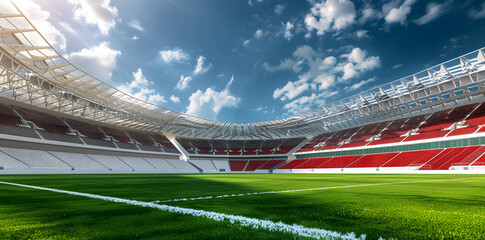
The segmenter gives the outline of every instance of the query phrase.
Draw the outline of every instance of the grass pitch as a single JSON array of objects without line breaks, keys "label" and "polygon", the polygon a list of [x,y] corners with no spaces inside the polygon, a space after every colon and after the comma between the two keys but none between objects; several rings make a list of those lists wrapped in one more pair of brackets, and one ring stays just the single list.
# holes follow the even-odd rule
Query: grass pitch
[{"label": "grass pitch", "polygon": [[[485,239],[485,175],[366,175],[344,174],[235,174],[201,175],[145,174],[141,175],[44,175],[0,176],[0,181],[10,182],[150,202],[174,199],[273,191],[401,182],[409,183],[364,186],[293,192],[282,192],[269,194],[215,198],[164,203],[169,205],[216,212],[300,225],[345,233],[353,232],[358,236],[365,234],[367,239],[389,238],[404,239]],[[88,198],[0,184],[0,239],[296,239],[302,238],[291,234],[247,227],[225,221],[219,222],[204,218]]]}]

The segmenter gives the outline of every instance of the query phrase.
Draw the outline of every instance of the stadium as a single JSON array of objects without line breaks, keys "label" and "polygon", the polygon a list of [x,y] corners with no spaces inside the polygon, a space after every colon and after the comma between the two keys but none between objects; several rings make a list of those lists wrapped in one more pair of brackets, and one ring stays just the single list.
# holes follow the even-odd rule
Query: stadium
[{"label": "stadium", "polygon": [[55,49],[29,19],[13,4],[11,9],[0,9],[0,209],[0,239],[322,239],[485,239],[484,177],[485,169],[485,48],[481,48],[407,76],[383,84],[295,116],[276,120],[243,124],[219,122],[173,111],[134,97],[91,75],[88,69],[78,68]]}]

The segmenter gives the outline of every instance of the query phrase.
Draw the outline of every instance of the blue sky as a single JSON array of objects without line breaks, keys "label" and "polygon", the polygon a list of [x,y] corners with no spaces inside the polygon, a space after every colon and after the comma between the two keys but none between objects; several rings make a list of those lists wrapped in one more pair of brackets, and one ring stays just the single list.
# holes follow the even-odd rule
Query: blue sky
[{"label": "blue sky", "polygon": [[19,6],[33,23],[66,58],[91,74],[132,95],[169,109],[223,122],[244,123],[272,120],[287,117],[365,90],[377,85],[403,77],[443,61],[485,46],[485,1],[460,1],[456,0],[436,1],[409,0],[369,1],[329,0],[325,1],[241,0],[152,0],[148,1],[72,0],[18,0]]}]

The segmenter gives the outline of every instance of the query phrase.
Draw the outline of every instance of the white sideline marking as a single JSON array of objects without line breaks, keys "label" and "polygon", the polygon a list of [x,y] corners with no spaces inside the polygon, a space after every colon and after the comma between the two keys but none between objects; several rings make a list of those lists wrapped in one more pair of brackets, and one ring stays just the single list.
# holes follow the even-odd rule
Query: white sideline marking
[{"label": "white sideline marking", "polygon": [[395,184],[416,183],[442,181],[455,180],[485,178],[485,177],[474,177],[472,178],[466,178],[444,179],[422,180],[416,181],[394,182],[380,183],[368,184],[350,185],[338,186],[328,187],[314,188],[302,189],[288,190],[274,191],[258,192],[238,194],[230,194],[215,196],[207,196],[188,198],[184,198],[174,199],[159,201],[153,201],[153,203],[160,203],[175,202],[192,201],[197,200],[214,199],[232,197],[239,197],[255,195],[273,194],[280,193],[286,193],[306,191],[324,190],[333,189],[349,188],[370,186],[389,185]]},{"label": "white sideline marking", "polygon": [[164,211],[208,218],[217,221],[228,221],[232,224],[238,223],[244,226],[252,227],[254,229],[265,229],[271,231],[277,231],[291,233],[303,237],[309,237],[319,239],[338,239],[361,240],[365,239],[366,235],[364,234],[358,237],[353,233],[341,234],[337,232],[322,229],[306,227],[305,226],[293,224],[291,225],[280,222],[275,222],[267,220],[263,220],[235,215],[226,214],[186,208],[170,206],[167,205],[119,198],[92,194],[49,188],[13,183],[0,181],[0,184],[4,184],[9,185],[29,188],[53,192],[85,197],[120,203],[124,203],[137,206],[154,208]]}]

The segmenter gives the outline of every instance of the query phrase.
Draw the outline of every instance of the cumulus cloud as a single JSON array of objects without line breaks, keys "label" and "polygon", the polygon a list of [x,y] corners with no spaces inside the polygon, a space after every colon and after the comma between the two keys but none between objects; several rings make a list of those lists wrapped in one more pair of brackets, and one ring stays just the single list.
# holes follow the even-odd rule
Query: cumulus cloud
[{"label": "cumulus cloud", "polygon": [[190,57],[189,55],[185,53],[182,49],[178,48],[174,48],[174,49],[163,50],[159,52],[161,58],[165,63],[176,62],[181,62],[189,59]]},{"label": "cumulus cloud", "polygon": [[[30,0],[23,1],[15,1],[15,3],[19,8],[25,15],[41,33],[47,40],[51,44],[63,50],[67,49],[66,48],[66,39],[64,35],[49,21],[50,16],[49,12],[42,9],[40,5]],[[13,5],[8,1],[0,1],[0,7],[6,11],[13,8]],[[44,41],[40,39],[32,38],[34,40],[33,44],[42,46],[45,45]],[[61,25],[63,27],[67,25]]]},{"label": "cumulus cloud", "polygon": [[366,30],[359,30],[358,32],[357,30],[355,34],[357,38],[361,39],[365,38],[369,38],[368,31]]},{"label": "cumulus cloud", "polygon": [[281,15],[285,8],[285,5],[281,4],[277,4],[279,5],[276,5],[274,9],[274,13],[278,15]]},{"label": "cumulus cloud", "polygon": [[335,95],[339,93],[337,91],[327,92],[329,91],[325,91],[318,94],[314,93],[308,96],[303,96],[285,104],[283,108],[287,111],[286,115],[296,115],[300,113],[305,112],[312,110],[312,106],[313,107],[319,106],[325,104],[325,99]]},{"label": "cumulus cloud", "polygon": [[204,118],[212,120],[216,120],[218,115],[223,108],[230,108],[237,107],[240,99],[234,96],[232,96],[229,89],[234,79],[233,75],[231,79],[223,90],[219,92],[211,88],[208,88],[204,91],[198,90],[192,94],[189,98],[190,103],[187,107],[186,114],[193,115]]},{"label": "cumulus cloud", "polygon": [[291,40],[293,36],[292,30],[294,29],[294,23],[293,23],[289,21],[288,20],[286,24],[283,24],[284,28],[284,38],[288,40]]},{"label": "cumulus cloud", "polygon": [[108,34],[111,28],[115,27],[118,16],[118,11],[116,7],[110,5],[110,0],[69,0],[70,3],[74,5],[74,18],[78,20],[82,20],[87,23],[97,25],[97,26],[103,34]]},{"label": "cumulus cloud", "polygon": [[419,18],[413,21],[415,22],[415,23],[419,25],[423,25],[428,23],[438,18],[443,15],[449,10],[449,6],[451,5],[451,1],[446,1],[448,2],[440,3],[432,2],[427,4],[426,10],[426,14]]},{"label": "cumulus cloud", "polygon": [[103,42],[91,48],[84,48],[77,52],[71,53],[65,56],[70,62],[82,69],[84,69],[94,76],[102,80],[107,81],[111,79],[112,72],[116,66],[117,57],[122,54],[120,51],[109,48],[109,42]]},{"label": "cumulus cloud", "polygon": [[141,25],[139,21],[135,19],[132,20],[127,24],[131,27],[137,30],[141,31],[145,31],[143,27]]},{"label": "cumulus cloud", "polygon": [[[248,4],[251,6],[253,6],[254,3],[253,0],[248,0]],[[264,2],[263,1],[263,0],[254,0],[258,3]]]},{"label": "cumulus cloud", "polygon": [[[293,51],[293,58],[283,59],[278,66],[271,66],[268,64],[263,64],[264,69],[270,72],[288,69],[292,69],[296,72],[299,72],[298,79],[294,81],[288,81],[283,87],[274,89],[273,98],[283,101],[292,100],[296,98],[305,92],[310,90],[315,91],[326,91],[333,86],[340,83],[344,83],[352,79],[360,76],[364,73],[380,67],[380,58],[377,56],[368,56],[367,52],[359,48],[353,48],[347,53],[337,57],[331,56],[324,57],[309,46],[302,46]],[[299,66],[295,71],[295,65]],[[300,71],[305,67],[306,71]]]},{"label": "cumulus cloud", "polygon": [[189,76],[185,77],[182,75],[181,74],[180,79],[177,84],[175,88],[181,90],[182,90],[188,87],[189,82],[192,81],[192,77]]},{"label": "cumulus cloud", "polygon": [[119,90],[124,92],[132,96],[148,102],[156,104],[161,103],[166,103],[165,97],[161,95],[154,89],[149,88],[150,85],[153,85],[153,82],[148,81],[144,75],[141,68],[138,68],[136,72],[132,72],[133,78],[132,82],[122,84],[118,88]]},{"label": "cumulus cloud", "polygon": [[378,19],[382,18],[382,13],[379,11],[375,9],[370,6],[366,6],[362,11],[361,16],[359,19],[359,23],[363,24],[364,23],[371,20]]},{"label": "cumulus cloud", "polygon": [[247,41],[246,39],[243,43],[244,46],[247,47],[249,46],[250,42],[249,38]]},{"label": "cumulus cloud", "polygon": [[255,33],[255,35],[254,35],[256,39],[258,39],[262,37],[263,35],[263,31],[260,29],[258,29]]},{"label": "cumulus cloud", "polygon": [[138,38],[135,34],[132,38],[132,40],[138,40],[139,38],[139,36]]},{"label": "cumulus cloud", "polygon": [[411,9],[412,5],[417,1],[415,0],[405,0],[400,6],[399,4],[400,0],[395,0],[387,4],[383,5],[383,11],[385,14],[385,20],[387,24],[399,23],[402,25],[406,24],[408,15],[411,11]]},{"label": "cumulus cloud", "polygon": [[265,62],[264,61],[263,66],[264,70],[269,71],[267,72],[272,72],[291,69],[297,71],[298,68],[297,67],[298,62],[297,62],[292,59],[287,58],[282,60],[281,60],[280,64],[275,66],[271,66],[269,63]]},{"label": "cumulus cloud", "polygon": [[210,64],[209,62],[208,66],[204,66],[204,63],[206,58],[202,56],[199,56],[197,60],[197,63],[193,73],[195,75],[204,73],[208,71],[212,66],[211,62]]},{"label": "cumulus cloud", "polygon": [[307,29],[310,33],[315,29],[317,35],[323,35],[326,31],[333,30],[339,30],[345,28],[349,26],[355,22],[355,17],[356,13],[354,4],[348,0],[328,0],[318,3],[314,3],[311,9],[311,13],[306,15],[304,20]]},{"label": "cumulus cloud", "polygon": [[173,95],[171,95],[170,100],[175,103],[179,103],[180,101],[179,97],[177,97]]},{"label": "cumulus cloud", "polygon": [[478,19],[485,18],[485,3],[484,1],[481,5],[481,9],[480,10],[476,10],[474,9],[469,11],[468,13],[470,17],[470,18],[474,19]]}]

